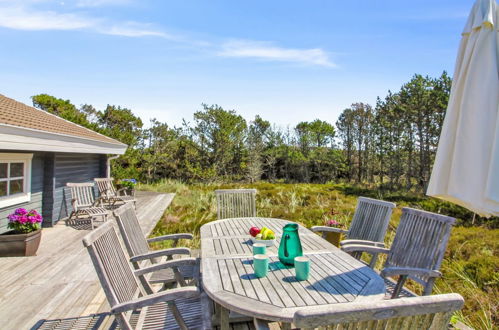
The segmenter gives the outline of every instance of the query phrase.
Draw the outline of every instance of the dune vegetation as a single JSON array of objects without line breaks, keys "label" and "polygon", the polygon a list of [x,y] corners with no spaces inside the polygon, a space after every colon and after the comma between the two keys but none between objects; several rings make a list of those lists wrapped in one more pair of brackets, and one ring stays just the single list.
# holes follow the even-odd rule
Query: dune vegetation
[{"label": "dune vegetation", "polygon": [[[336,184],[295,184],[273,183],[237,184],[184,184],[177,181],[166,180],[150,185],[140,185],[138,189],[177,193],[176,197],[154,230],[151,236],[180,232],[191,232],[195,234],[195,240],[181,243],[195,249],[199,248],[199,229],[203,224],[216,219],[216,207],[213,190],[220,188],[234,188],[241,187],[258,189],[257,200],[258,216],[282,218],[299,222],[308,227],[323,223],[331,218],[331,210],[339,213],[333,217],[348,228],[356,205],[356,199],[359,195],[388,200],[396,203],[398,207],[394,211],[385,241],[389,246],[394,236],[401,213],[401,208],[407,206],[450,215],[458,218],[458,224],[453,230],[441,270],[444,276],[436,282],[434,293],[458,292],[466,299],[465,308],[452,318],[476,329],[493,329],[499,326],[498,304],[499,288],[499,229],[495,228],[496,222],[485,223],[480,226],[464,226],[467,222],[459,221],[459,217],[467,214],[465,210],[447,203],[419,195],[406,193],[388,193],[384,195],[378,190],[361,189],[351,186]],[[418,292],[419,287],[414,284],[411,288]],[[382,267],[382,258],[376,268]],[[165,246],[158,245],[154,248],[161,248]]]}]

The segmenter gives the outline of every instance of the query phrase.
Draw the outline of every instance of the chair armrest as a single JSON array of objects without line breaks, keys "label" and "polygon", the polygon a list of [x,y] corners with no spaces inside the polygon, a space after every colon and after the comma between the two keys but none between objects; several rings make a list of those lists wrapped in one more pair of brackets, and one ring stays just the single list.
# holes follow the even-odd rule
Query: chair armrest
[{"label": "chair armrest", "polygon": [[124,196],[125,195],[126,197],[126,191],[128,188],[126,187],[122,187],[124,188],[117,189],[116,192],[116,196],[120,197],[119,196],[121,192],[125,192]]},{"label": "chair armrest", "polygon": [[95,198],[94,204],[93,202],[92,206],[102,206],[103,201],[103,197],[101,196],[100,196],[96,199]]},{"label": "chair armrest", "polygon": [[385,253],[385,254],[389,253],[390,249],[379,247],[366,245],[356,244],[350,244],[343,247],[342,250],[346,252],[365,252],[374,254],[381,253]]},{"label": "chair armrest", "polygon": [[373,246],[378,247],[385,247],[385,244],[382,242],[378,242],[365,240],[347,239],[340,242],[340,245],[343,246],[351,244],[356,244]]},{"label": "chair armrest", "polygon": [[151,252],[135,256],[130,258],[131,263],[132,262],[136,262],[144,260],[147,260],[164,256],[169,256],[177,254],[181,254],[190,255],[192,251],[188,248],[168,248],[170,249],[165,249]]},{"label": "chair armrest", "polygon": [[109,189],[107,189],[103,190],[100,194],[101,194],[101,197],[109,198]]},{"label": "chair armrest", "polygon": [[269,321],[256,318],[253,319],[253,323],[254,325],[256,330],[270,330]]},{"label": "chair armrest", "polygon": [[420,276],[437,277],[441,277],[442,273],[438,271],[434,270],[427,269],[421,268],[399,267],[387,267],[381,271],[381,277],[389,277],[402,275],[411,276]]},{"label": "chair armrest", "polygon": [[167,240],[189,239],[193,239],[193,235],[189,233],[180,233],[178,234],[172,234],[154,237],[147,240],[148,243],[157,242]]},{"label": "chair armrest", "polygon": [[173,301],[177,299],[184,298],[190,298],[198,296],[200,292],[198,288],[194,286],[186,287],[171,289],[157,293],[138,298],[133,300],[118,304],[111,308],[112,314],[121,313],[131,310],[153,305],[162,302]]},{"label": "chair armrest", "polygon": [[314,232],[334,232],[346,234],[350,231],[347,230],[344,230],[339,228],[326,226],[314,226],[310,229]]},{"label": "chair armrest", "polygon": [[72,199],[71,202],[73,210],[76,211],[78,208],[78,204],[77,206],[78,202],[77,204],[77,199]]},{"label": "chair armrest", "polygon": [[186,266],[194,266],[197,264],[197,260],[194,258],[181,258],[183,259],[178,259],[166,261],[161,263],[139,269],[134,271],[134,274],[137,276],[143,275],[152,272],[168,268]]}]

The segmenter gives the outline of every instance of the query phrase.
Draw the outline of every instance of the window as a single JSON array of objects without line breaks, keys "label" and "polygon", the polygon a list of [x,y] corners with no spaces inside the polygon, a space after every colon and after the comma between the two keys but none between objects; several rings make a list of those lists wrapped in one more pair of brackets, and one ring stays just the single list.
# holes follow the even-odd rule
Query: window
[{"label": "window", "polygon": [[0,153],[0,208],[6,207],[25,202],[29,202],[31,196],[30,192],[31,170],[31,166],[32,154],[20,154],[10,153],[8,154]]}]

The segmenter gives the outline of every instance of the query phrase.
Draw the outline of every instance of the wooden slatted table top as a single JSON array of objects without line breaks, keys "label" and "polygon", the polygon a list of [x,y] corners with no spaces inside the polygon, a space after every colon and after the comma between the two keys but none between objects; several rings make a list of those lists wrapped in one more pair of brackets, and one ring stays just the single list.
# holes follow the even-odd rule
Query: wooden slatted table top
[{"label": "wooden slatted table top", "polygon": [[[370,268],[302,226],[299,227],[299,234],[304,253],[311,261],[310,278],[306,281],[296,281],[294,268],[286,268],[278,260],[277,253],[283,226],[291,221],[269,218],[255,218],[225,219],[212,222],[201,226],[201,253],[203,281],[204,289],[213,300],[228,309],[247,315],[273,321],[291,322],[296,311],[321,305],[330,305],[333,309],[335,304],[366,300],[380,300],[384,298],[385,288],[383,279]],[[252,245],[248,231],[251,226],[261,227],[266,226],[276,233],[276,245],[267,249],[270,263],[268,276],[260,279],[255,277],[253,268]]]}]

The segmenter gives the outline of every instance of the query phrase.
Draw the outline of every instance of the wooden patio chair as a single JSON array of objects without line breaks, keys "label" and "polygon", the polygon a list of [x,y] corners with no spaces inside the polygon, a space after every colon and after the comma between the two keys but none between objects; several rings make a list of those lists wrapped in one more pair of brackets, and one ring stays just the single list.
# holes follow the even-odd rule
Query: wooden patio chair
[{"label": "wooden patio chair", "polygon": [[133,203],[135,208],[136,200],[134,196],[130,196],[126,195],[126,189],[124,188],[116,190],[113,184],[113,178],[93,178],[96,183],[101,197],[104,203],[109,206],[115,206],[116,204]]},{"label": "wooden patio chair", "polygon": [[220,189],[215,191],[217,203],[217,218],[220,219],[232,218],[247,217],[256,217],[256,189]]},{"label": "wooden patio chair", "polygon": [[[179,239],[192,239],[193,235],[189,233],[184,233],[165,235],[147,239],[143,233],[135,211],[128,202],[113,212],[115,216],[128,253],[131,257],[130,259],[135,269],[140,269],[152,263],[157,263],[166,260],[173,260],[173,255],[191,255],[191,249],[183,247],[177,247]],[[164,285],[171,284],[176,284],[183,286],[195,284],[199,279],[199,261],[194,264],[189,264],[178,267],[172,267],[161,270],[152,274],[148,281],[153,284],[160,283]],[[168,240],[174,241],[171,248],[161,250],[151,251],[148,243],[166,241]]]},{"label": "wooden patio chair", "polygon": [[153,272],[171,267],[179,267],[185,265],[193,265],[196,261],[192,258],[173,260],[138,270],[133,269],[121,244],[114,226],[113,222],[107,222],[83,238],[83,245],[87,248],[101,284],[113,314],[117,320],[121,329],[211,329],[211,303],[205,293],[201,293],[200,289],[195,286],[184,287],[166,290],[158,293],[148,294],[140,283],[137,277]]},{"label": "wooden patio chair", "polygon": [[[299,310],[294,314],[293,323],[297,329],[313,329],[317,328],[326,329],[383,329],[387,330],[410,329],[448,329],[452,313],[463,308],[464,300],[459,294],[452,293],[439,295],[411,298],[404,298],[392,300],[385,300],[374,303],[368,301],[355,303],[339,304],[333,309],[319,306],[313,310]],[[256,319],[255,324],[257,328],[264,329],[267,325]]]},{"label": "wooden patio chair", "polygon": [[[359,244],[348,244],[343,249],[347,252],[356,252],[360,251],[374,254],[369,266],[374,267],[378,253],[387,253],[387,258],[380,276],[385,278],[387,289],[392,298],[397,298],[401,293],[406,296],[416,295],[402,286],[408,278],[413,280],[424,287],[423,295],[430,295],[436,278],[441,276],[439,269],[441,265],[450,235],[451,229],[455,222],[455,218],[447,216],[410,208],[403,208],[400,222],[390,249],[371,245]],[[390,278],[398,275],[398,281],[394,282]]]},{"label": "wooden patio chair", "polygon": [[109,214],[107,209],[101,206],[101,198],[95,199],[94,194],[94,183],[67,183],[66,186],[70,189],[72,198],[71,202],[72,204],[72,211],[69,217],[69,220],[77,220],[81,218],[90,218],[92,230],[94,227],[94,218],[100,217],[104,222],[107,221],[108,215]]},{"label": "wooden patio chair", "polygon": [[[327,232],[334,232],[341,233],[346,235],[346,239],[340,242],[342,246],[359,243],[367,244],[384,247],[384,239],[395,204],[390,202],[363,197],[359,197],[353,218],[349,230],[344,230],[339,228],[324,226],[315,226],[311,228],[312,231],[321,233],[324,238]],[[357,257],[361,258],[359,253]]]}]

